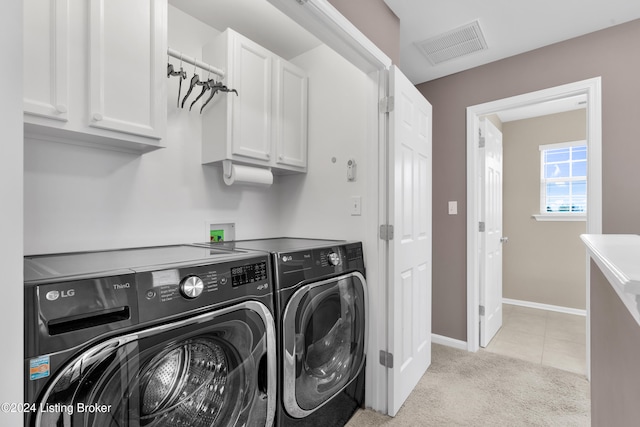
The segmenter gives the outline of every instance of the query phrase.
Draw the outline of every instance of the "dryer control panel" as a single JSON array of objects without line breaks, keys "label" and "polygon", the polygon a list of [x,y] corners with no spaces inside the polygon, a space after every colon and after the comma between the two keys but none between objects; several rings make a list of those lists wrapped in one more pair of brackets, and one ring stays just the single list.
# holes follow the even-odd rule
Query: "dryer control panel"
[{"label": "dryer control panel", "polygon": [[316,279],[343,273],[349,271],[358,271],[364,274],[364,265],[362,245],[358,242],[333,247],[321,248],[280,253],[276,254],[276,272],[278,289],[284,289],[289,288],[307,280]]}]

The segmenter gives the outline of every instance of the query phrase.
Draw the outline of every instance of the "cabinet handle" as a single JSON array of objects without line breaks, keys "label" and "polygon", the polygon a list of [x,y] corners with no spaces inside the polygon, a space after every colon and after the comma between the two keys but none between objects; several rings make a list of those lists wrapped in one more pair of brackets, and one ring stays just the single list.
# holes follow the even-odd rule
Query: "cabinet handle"
[{"label": "cabinet handle", "polygon": [[103,115],[100,113],[94,113],[93,116],[93,120],[96,121],[102,121],[103,119]]},{"label": "cabinet handle", "polygon": [[59,113],[67,113],[67,106],[62,104],[58,104],[57,106],[56,104],[56,111]]}]

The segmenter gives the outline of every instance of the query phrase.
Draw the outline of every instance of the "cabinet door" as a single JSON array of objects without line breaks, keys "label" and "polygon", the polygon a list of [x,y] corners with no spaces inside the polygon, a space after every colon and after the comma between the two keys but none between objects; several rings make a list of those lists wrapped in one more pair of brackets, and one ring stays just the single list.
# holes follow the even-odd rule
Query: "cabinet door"
[{"label": "cabinet door", "polygon": [[237,33],[233,33],[232,48],[230,52],[231,58],[228,73],[228,86],[238,90],[239,97],[232,93],[224,94],[230,98],[232,117],[231,155],[243,156],[268,162],[271,157],[271,113],[272,91],[272,66],[273,56],[271,52]]},{"label": "cabinet door", "polygon": [[159,139],[163,137],[166,119],[166,83],[162,73],[166,68],[164,62],[166,58],[166,0],[89,0],[89,97],[88,126]]},{"label": "cabinet door", "polygon": [[279,59],[277,63],[276,72],[277,81],[276,86],[275,118],[274,122],[276,127],[276,163],[293,167],[306,168],[307,164],[307,108],[308,78],[303,70],[286,61]]},{"label": "cabinet door", "polygon": [[25,113],[62,121],[68,121],[68,27],[69,23],[68,12],[68,0],[53,0],[46,2],[35,0],[24,0],[24,52],[23,73],[24,109]]}]

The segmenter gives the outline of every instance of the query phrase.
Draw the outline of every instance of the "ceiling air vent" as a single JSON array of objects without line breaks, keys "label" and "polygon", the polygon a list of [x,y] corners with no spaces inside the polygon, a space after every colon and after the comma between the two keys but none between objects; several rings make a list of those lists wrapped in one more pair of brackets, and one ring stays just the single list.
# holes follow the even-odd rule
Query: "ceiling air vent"
[{"label": "ceiling air vent", "polygon": [[460,27],[420,42],[416,42],[416,46],[423,52],[431,64],[435,65],[479,51],[487,49],[487,45],[477,20],[473,23]]}]

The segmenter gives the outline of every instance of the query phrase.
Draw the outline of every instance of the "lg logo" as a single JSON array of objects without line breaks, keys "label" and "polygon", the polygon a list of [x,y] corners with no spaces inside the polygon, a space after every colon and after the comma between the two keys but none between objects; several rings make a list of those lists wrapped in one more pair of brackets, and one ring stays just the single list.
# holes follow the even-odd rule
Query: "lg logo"
[{"label": "lg logo", "polygon": [[54,301],[60,298],[72,297],[76,294],[74,289],[71,289],[67,290],[59,291],[55,290],[47,292],[46,297],[46,299],[50,301]]}]

